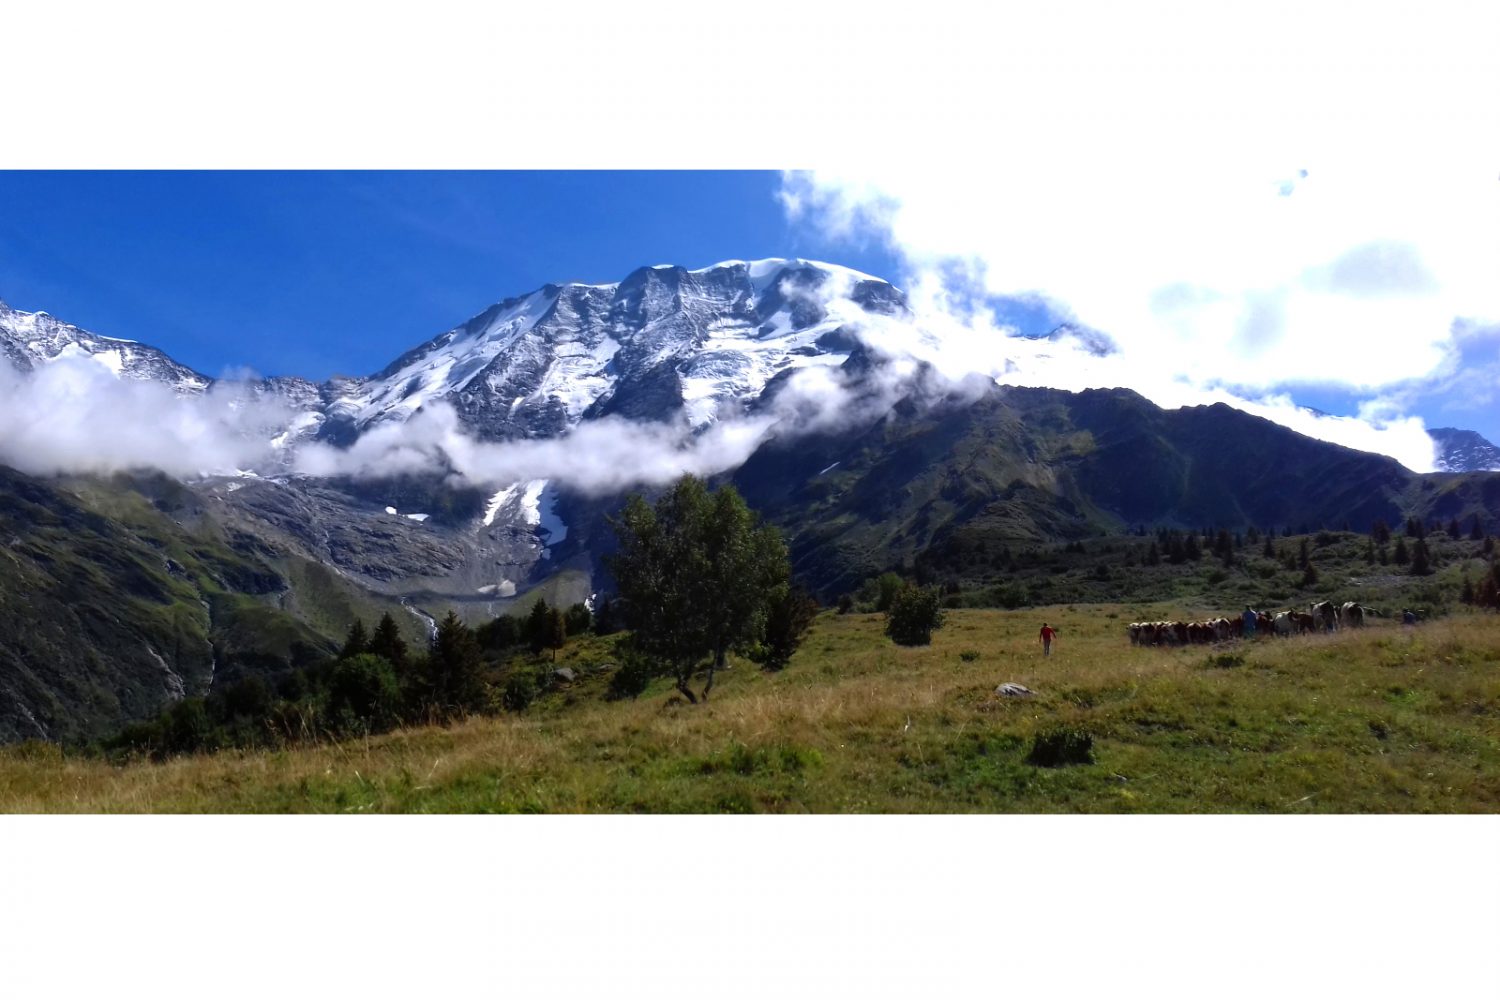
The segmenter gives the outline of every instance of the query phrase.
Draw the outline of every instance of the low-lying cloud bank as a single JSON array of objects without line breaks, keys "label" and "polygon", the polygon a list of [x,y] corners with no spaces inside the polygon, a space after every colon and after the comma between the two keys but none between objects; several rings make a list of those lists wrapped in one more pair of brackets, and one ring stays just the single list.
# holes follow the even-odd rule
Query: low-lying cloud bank
[{"label": "low-lying cloud bank", "polygon": [[267,467],[278,459],[270,441],[290,417],[289,411],[277,403],[258,397],[242,384],[217,383],[205,393],[181,395],[162,383],[120,379],[100,363],[84,358],[62,358],[23,374],[0,358],[0,462],[32,474],[111,473],[152,467],[181,478]]}]

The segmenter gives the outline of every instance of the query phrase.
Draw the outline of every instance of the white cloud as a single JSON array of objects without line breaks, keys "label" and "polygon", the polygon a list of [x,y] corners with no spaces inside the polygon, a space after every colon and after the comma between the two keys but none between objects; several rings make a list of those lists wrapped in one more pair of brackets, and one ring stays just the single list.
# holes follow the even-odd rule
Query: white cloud
[{"label": "white cloud", "polygon": [[23,375],[0,358],[0,462],[34,474],[77,472],[107,473],[152,467],[179,477],[222,474],[260,467],[275,459],[269,440],[285,424],[289,413],[276,403],[255,397],[242,385],[218,383],[201,395],[180,395],[163,383],[118,378],[110,369],[86,357],[62,358]]},{"label": "white cloud", "polygon": [[[1007,42],[982,71],[954,62],[954,109],[921,99],[892,104],[883,136],[902,150],[899,158],[856,149],[846,163],[785,175],[783,200],[793,222],[828,233],[885,240],[904,262],[903,283],[921,288],[958,266],[995,295],[1040,297],[1117,342],[1119,356],[1073,373],[1078,357],[1054,353],[1051,367],[1018,366],[1043,384],[1065,385],[1106,375],[1164,404],[1176,385],[1199,395],[1228,384],[1255,396],[1303,383],[1342,386],[1366,395],[1438,373],[1453,353],[1455,320],[1500,321],[1500,125],[1486,45],[1463,19],[1441,9],[1398,21],[1385,12],[1350,20],[1331,11],[1288,9],[1288,17],[1206,21],[1172,7],[1150,25],[1110,22],[1128,15],[1096,12],[1085,24],[1067,23],[1068,14],[1029,14],[1017,26],[1035,47]],[[1323,430],[1320,436],[1379,443],[1386,437]],[[1423,469],[1409,447],[1380,448]],[[955,351],[972,357],[976,337],[962,335]],[[1007,347],[1041,364],[1038,347]],[[1405,441],[1410,427],[1400,420],[1389,429]]]}]

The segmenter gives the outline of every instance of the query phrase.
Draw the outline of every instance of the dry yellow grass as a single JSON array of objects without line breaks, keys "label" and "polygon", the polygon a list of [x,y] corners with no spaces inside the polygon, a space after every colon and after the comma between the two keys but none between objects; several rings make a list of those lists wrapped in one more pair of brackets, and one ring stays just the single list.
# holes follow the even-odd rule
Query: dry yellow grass
[{"label": "dry yellow grass", "polygon": [[[524,716],[476,719],[448,728],[411,729],[363,741],[271,752],[231,752],[120,766],[34,747],[0,751],[0,808],[13,812],[434,811],[1493,811],[1500,807],[1500,618],[1460,616],[1409,630],[1388,624],[1360,631],[1217,647],[1132,648],[1123,629],[1133,619],[1209,610],[1078,606],[1024,612],[954,611],[930,648],[902,649],[882,637],[879,617],[822,615],[788,670],[769,676],[744,663],[726,673],[706,706],[679,705],[662,682],[634,702],[605,703],[599,677],[545,701]],[[1096,764],[1050,769],[1025,763],[1035,733],[1058,725],[1087,731],[1095,738]],[[1044,660],[1035,635],[1044,619],[1061,631],[1053,656]],[[1037,691],[1035,699],[1001,699],[993,688],[1011,680]]]}]

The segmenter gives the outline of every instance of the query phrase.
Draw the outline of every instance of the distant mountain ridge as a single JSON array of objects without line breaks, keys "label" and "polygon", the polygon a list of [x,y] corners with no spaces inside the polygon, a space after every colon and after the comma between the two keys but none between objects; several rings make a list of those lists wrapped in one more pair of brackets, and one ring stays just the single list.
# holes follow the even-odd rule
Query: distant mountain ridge
[{"label": "distant mountain ridge", "polygon": [[1500,449],[1475,431],[1444,427],[1430,429],[1429,433],[1437,447],[1437,466],[1439,470],[1451,472],[1500,471]]}]

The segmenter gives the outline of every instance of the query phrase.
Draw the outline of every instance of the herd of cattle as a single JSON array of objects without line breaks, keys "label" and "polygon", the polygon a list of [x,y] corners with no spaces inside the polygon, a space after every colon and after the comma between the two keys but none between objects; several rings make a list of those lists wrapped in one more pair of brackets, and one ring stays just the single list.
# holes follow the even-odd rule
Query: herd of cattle
[{"label": "herd of cattle", "polygon": [[1192,622],[1172,621],[1131,623],[1127,626],[1132,644],[1143,645],[1209,643],[1256,636],[1289,636],[1306,632],[1333,631],[1343,627],[1362,627],[1367,616],[1380,616],[1379,612],[1352,601],[1340,605],[1326,601],[1310,605],[1307,612],[1289,610],[1276,613],[1253,612],[1254,629],[1246,615]]}]

